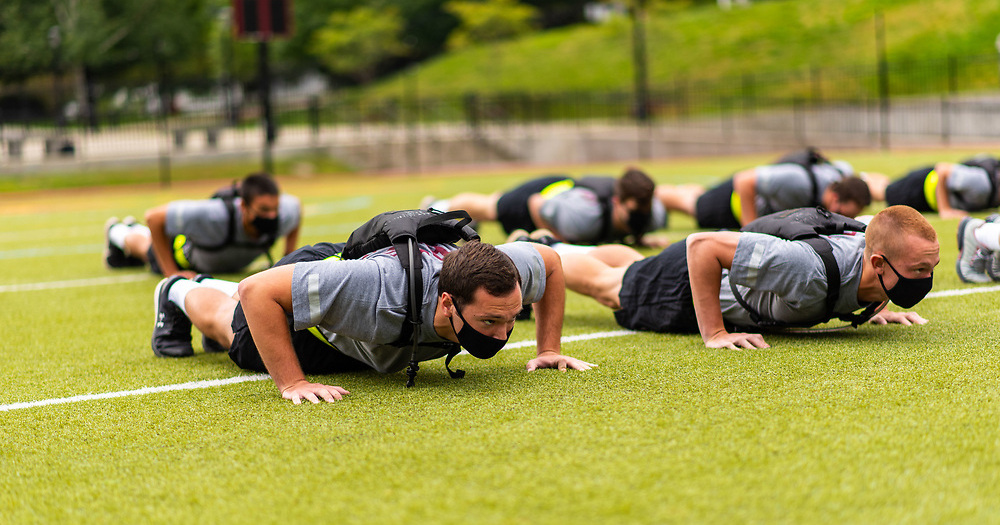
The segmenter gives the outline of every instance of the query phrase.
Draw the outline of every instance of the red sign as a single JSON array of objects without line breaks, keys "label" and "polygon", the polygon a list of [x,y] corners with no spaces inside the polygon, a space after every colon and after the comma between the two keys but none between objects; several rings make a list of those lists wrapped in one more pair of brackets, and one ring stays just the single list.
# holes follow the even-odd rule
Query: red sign
[{"label": "red sign", "polygon": [[232,5],[236,34],[238,38],[266,41],[274,37],[286,37],[291,35],[292,15],[291,0],[232,0]]}]

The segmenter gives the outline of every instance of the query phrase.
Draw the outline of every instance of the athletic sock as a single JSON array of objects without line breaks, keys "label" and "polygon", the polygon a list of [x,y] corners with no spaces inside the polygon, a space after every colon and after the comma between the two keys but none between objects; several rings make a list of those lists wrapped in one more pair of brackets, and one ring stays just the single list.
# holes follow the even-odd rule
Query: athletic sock
[{"label": "athletic sock", "polygon": [[119,223],[112,226],[108,231],[108,240],[115,246],[121,249],[124,249],[125,239],[130,230],[129,226],[121,223]]},{"label": "athletic sock", "polygon": [[550,246],[551,248],[561,255],[570,254],[587,254],[594,250],[596,246],[577,245],[558,242]]},{"label": "athletic sock", "polygon": [[974,237],[978,244],[987,248],[992,251],[1000,251],[1000,224],[996,223],[986,223],[973,230]]},{"label": "athletic sock", "polygon": [[151,237],[151,232],[148,226],[140,224],[133,224],[130,226],[130,233],[141,233],[148,237]]},{"label": "athletic sock", "polygon": [[236,294],[238,287],[238,283],[226,280],[211,278],[203,278],[198,284],[220,291],[230,297]]},{"label": "athletic sock", "polygon": [[440,199],[431,203],[428,207],[439,211],[446,212],[450,211],[450,199]]},{"label": "athletic sock", "polygon": [[168,299],[177,306],[187,315],[185,304],[186,295],[192,290],[201,285],[188,279],[179,279],[172,284],[168,292]]}]

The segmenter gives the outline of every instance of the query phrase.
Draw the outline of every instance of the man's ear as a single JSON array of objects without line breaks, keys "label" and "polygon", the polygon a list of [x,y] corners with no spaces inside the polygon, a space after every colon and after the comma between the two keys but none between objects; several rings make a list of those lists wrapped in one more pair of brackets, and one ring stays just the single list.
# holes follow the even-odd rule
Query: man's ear
[{"label": "man's ear", "polygon": [[453,307],[454,303],[452,296],[446,292],[441,292],[441,304],[443,308],[447,309]]},{"label": "man's ear", "polygon": [[878,254],[873,254],[869,257],[869,261],[872,267],[876,270],[880,269],[884,272],[884,265],[885,261],[884,257]]}]

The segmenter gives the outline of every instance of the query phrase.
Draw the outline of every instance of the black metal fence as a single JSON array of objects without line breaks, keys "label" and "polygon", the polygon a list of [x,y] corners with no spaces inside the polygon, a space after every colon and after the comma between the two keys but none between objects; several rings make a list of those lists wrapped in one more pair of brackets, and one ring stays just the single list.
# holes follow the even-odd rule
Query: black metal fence
[{"label": "black metal fence", "polygon": [[[273,92],[278,152],[321,149],[363,168],[403,166],[416,169],[426,165],[497,160],[602,160],[599,146],[588,147],[594,156],[585,158],[539,159],[538,142],[563,134],[581,148],[583,140],[634,143],[606,156],[660,156],[690,150],[776,148],[805,142],[823,146],[889,147],[899,143],[944,143],[1000,139],[1000,70],[995,55],[851,68],[811,68],[780,73],[749,74],[734,78],[677,79],[642,90],[649,98],[637,98],[634,91],[576,92],[470,94],[440,97],[418,96],[416,87],[395,97],[374,98],[361,94],[314,88],[309,91],[290,81]],[[250,155],[266,147],[261,123],[262,107],[253,84],[172,80],[140,85],[113,85],[94,78],[82,96],[69,96],[65,86],[46,86],[51,80],[0,87],[0,170],[7,172],[106,161],[150,161],[193,156]],[[445,144],[466,144],[468,159],[446,152]]]}]

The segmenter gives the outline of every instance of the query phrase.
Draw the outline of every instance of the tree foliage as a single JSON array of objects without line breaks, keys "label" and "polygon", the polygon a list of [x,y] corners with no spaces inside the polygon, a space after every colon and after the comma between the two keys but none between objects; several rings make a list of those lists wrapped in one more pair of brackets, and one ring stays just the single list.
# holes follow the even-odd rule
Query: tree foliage
[{"label": "tree foliage", "polygon": [[448,41],[448,47],[455,49],[466,47],[470,45],[500,41],[531,31],[535,28],[539,14],[539,9],[520,3],[516,0],[488,0],[481,2],[465,0],[451,0],[445,6],[446,10],[456,16],[460,21],[460,25],[451,35]]},{"label": "tree foliage", "polygon": [[46,3],[35,0],[2,0],[0,9],[0,77],[10,80],[50,71],[56,67],[67,69],[83,68],[120,72],[138,64],[149,64],[159,60],[181,61],[194,59],[203,53],[205,40],[212,18],[209,0],[174,0],[167,2],[156,0],[50,0]]},{"label": "tree foliage", "polygon": [[369,7],[358,7],[346,12],[334,12],[328,18],[325,25],[314,33],[310,50],[314,56],[333,71],[350,76],[364,84],[373,80],[380,64],[388,58],[405,55],[408,51],[408,47],[403,41],[404,22],[397,9],[393,8],[379,10]]}]

